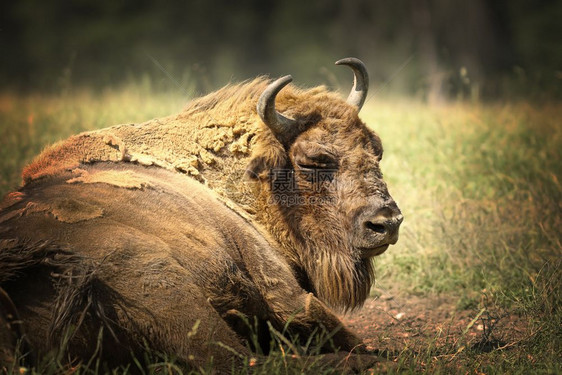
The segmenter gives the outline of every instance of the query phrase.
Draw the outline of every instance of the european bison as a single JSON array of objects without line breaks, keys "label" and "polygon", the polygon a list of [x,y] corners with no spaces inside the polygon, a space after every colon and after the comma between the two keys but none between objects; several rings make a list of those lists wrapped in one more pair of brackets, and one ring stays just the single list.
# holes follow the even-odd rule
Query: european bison
[{"label": "european bison", "polygon": [[[217,369],[227,371],[238,358],[231,350],[248,355],[251,349],[268,351],[268,327],[303,338],[321,327],[334,333],[332,348],[362,352],[362,342],[345,328],[324,303],[342,311],[362,305],[374,280],[371,259],[396,242],[402,214],[388,192],[378,165],[383,154],[380,139],[363,124],[357,115],[367,96],[368,78],[364,64],[350,57],[336,63],[352,67],[356,81],[347,102],[322,87],[302,91],[290,84],[290,75],[271,82],[264,78],[224,88],[190,103],[181,114],[140,124],[121,125],[78,135],[49,148],[23,171],[23,187],[5,198],[0,215],[0,286],[8,293],[19,313],[33,353],[40,356],[63,345],[68,363],[99,356],[111,365],[127,363],[147,346],[157,352],[173,354],[181,362],[200,367],[212,357]],[[260,342],[252,342],[247,322],[254,322]]]}]

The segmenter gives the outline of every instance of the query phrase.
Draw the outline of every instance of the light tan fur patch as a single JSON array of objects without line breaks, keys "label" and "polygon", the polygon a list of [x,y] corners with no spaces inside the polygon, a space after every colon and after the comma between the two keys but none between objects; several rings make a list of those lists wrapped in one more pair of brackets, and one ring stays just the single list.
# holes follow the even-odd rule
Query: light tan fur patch
[{"label": "light tan fur patch", "polygon": [[76,177],[68,180],[66,182],[71,184],[76,183],[104,183],[122,188],[133,189],[141,189],[150,187],[150,184],[141,177],[131,171],[98,171],[91,173],[83,169],[77,168],[72,171],[72,173],[80,175]]},{"label": "light tan fur patch", "polygon": [[[74,223],[103,216],[103,209],[88,203],[70,198],[64,198],[62,199],[56,199],[46,208],[58,221],[69,223]],[[46,207],[42,205],[38,208]]]},{"label": "light tan fur patch", "polygon": [[74,223],[103,216],[103,209],[85,202],[70,198],[59,198],[54,200],[49,204],[44,203],[28,202],[24,208],[10,212],[0,217],[0,223],[7,221],[14,218],[35,213],[46,212],[50,213],[59,221],[69,223]]}]

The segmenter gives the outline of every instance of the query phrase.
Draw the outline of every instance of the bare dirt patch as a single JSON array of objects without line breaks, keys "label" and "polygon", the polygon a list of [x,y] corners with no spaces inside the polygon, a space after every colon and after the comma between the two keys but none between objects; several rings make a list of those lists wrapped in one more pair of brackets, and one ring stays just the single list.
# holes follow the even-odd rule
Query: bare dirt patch
[{"label": "bare dirt patch", "polygon": [[510,349],[518,346],[528,335],[528,327],[527,318],[514,312],[494,307],[476,307],[472,309],[458,309],[458,298],[451,296],[432,296],[428,297],[408,296],[399,297],[384,294],[379,297],[368,299],[363,308],[357,311],[341,317],[345,324],[362,338],[370,350],[375,350],[392,358],[397,356],[405,350],[419,354],[431,352],[434,357],[452,357],[467,349],[482,353]]}]

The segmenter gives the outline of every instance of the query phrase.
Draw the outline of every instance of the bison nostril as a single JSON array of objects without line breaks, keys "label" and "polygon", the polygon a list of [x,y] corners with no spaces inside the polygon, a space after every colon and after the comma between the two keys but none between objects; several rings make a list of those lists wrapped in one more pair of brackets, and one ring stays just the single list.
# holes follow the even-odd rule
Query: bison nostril
[{"label": "bison nostril", "polygon": [[386,228],[384,225],[376,223],[370,222],[372,221],[367,221],[365,224],[366,228],[367,228],[377,233],[381,233],[381,234],[386,232]]}]

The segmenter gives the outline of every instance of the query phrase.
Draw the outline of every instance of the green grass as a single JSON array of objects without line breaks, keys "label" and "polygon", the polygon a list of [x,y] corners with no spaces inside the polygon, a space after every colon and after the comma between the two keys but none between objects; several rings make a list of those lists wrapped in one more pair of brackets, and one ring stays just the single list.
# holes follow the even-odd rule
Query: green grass
[{"label": "green grass", "polygon": [[[377,260],[378,286],[396,293],[425,295],[435,293],[447,293],[459,296],[459,308],[481,307],[484,301],[500,308],[510,309],[527,317],[530,325],[527,339],[518,349],[502,353],[493,353],[483,361],[477,353],[464,353],[455,360],[460,373],[476,368],[485,373],[561,372],[562,344],[562,186],[562,127],[559,121],[562,109],[559,105],[546,105],[536,108],[524,103],[485,106],[453,105],[437,109],[430,109],[418,103],[379,103],[370,107],[365,119],[380,133],[388,155],[383,165],[390,188],[405,214],[401,239],[397,245]],[[439,368],[446,364],[439,361],[428,361]]]},{"label": "green grass", "polygon": [[[376,260],[377,287],[395,294],[427,296],[437,293],[458,296],[458,309],[480,309],[490,305],[526,316],[529,325],[524,340],[510,350],[493,350],[487,353],[462,346],[462,339],[443,348],[429,341],[424,354],[405,348],[396,356],[397,372],[414,373],[428,369],[437,373],[562,373],[562,185],[562,106],[557,103],[536,106],[526,103],[483,105],[453,104],[434,109],[409,100],[385,100],[368,102],[362,113],[363,119],[381,136],[385,148],[383,171],[391,192],[405,214],[400,242]],[[42,97],[38,95],[20,97],[7,94],[0,95],[0,195],[18,187],[22,167],[46,145],[78,132],[126,122],[138,122],[178,112],[187,100],[181,94],[152,92],[149,85],[138,85],[94,95],[85,91],[67,95]],[[264,365],[254,370],[258,373],[294,373],[302,370],[286,370],[283,357],[277,353]],[[49,372],[60,369],[52,363]],[[330,369],[316,369],[328,373]]]},{"label": "green grass", "polygon": [[561,258],[562,190],[562,128],[556,118],[562,114],[562,110],[552,105],[537,110],[524,104],[500,106],[471,106],[459,105],[433,110],[414,103],[391,105],[384,103],[371,108],[365,118],[381,135],[386,151],[383,168],[392,192],[406,216],[400,243],[380,259],[381,277],[392,283],[398,280],[410,286],[410,292],[432,292],[453,291],[459,288],[475,290],[484,289],[511,288],[523,283],[532,288],[544,265],[555,267]]}]

